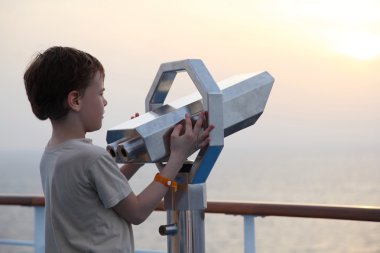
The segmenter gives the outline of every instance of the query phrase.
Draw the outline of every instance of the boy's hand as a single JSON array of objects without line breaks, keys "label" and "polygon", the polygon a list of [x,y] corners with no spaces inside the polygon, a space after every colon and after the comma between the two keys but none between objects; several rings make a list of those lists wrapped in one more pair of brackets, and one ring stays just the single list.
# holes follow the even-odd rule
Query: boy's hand
[{"label": "boy's hand", "polygon": [[138,112],[137,112],[133,115],[131,115],[130,119],[133,119],[140,116]]},{"label": "boy's hand", "polygon": [[210,143],[209,133],[214,129],[213,125],[208,126],[208,128],[204,130],[202,128],[203,123],[205,119],[205,113],[201,112],[193,128],[192,123],[190,118],[188,114],[185,115],[185,128],[182,132],[183,126],[184,125],[180,124],[176,125],[171,135],[171,141],[170,148],[172,153],[178,154],[184,157],[185,159],[193,153],[197,149],[206,147]]}]

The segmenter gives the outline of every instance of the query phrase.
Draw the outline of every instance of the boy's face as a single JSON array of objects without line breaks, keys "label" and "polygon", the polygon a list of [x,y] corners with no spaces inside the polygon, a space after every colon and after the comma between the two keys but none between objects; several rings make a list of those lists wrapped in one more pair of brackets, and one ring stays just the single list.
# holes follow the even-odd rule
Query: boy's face
[{"label": "boy's face", "polygon": [[104,108],[107,104],[107,100],[103,97],[104,87],[104,81],[102,76],[98,71],[92,80],[91,80],[89,85],[86,89],[84,93],[81,97],[81,108],[79,112],[80,116],[85,132],[90,132],[95,131],[101,128],[104,111]]}]

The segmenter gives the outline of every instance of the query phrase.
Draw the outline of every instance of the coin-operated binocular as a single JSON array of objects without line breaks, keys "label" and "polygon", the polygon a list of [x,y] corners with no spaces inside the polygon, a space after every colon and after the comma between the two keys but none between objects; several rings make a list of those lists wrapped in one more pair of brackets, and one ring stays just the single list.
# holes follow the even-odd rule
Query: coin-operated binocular
[{"label": "coin-operated binocular", "polygon": [[[211,141],[207,147],[199,151],[194,161],[184,165],[175,180],[180,187],[176,192],[169,190],[164,199],[164,205],[167,212],[168,225],[161,226],[159,230],[161,234],[168,235],[168,252],[205,252],[204,219],[204,210],[207,206],[205,183],[224,145],[224,138],[236,132],[254,124],[263,112],[274,81],[273,77],[268,73],[248,74],[232,77],[217,84],[214,80],[201,60],[192,59],[161,64],[145,101],[146,113],[138,117],[116,126],[107,131],[107,150],[115,159],[119,163],[156,163],[159,169],[170,155],[170,146],[169,141],[172,128],[183,120],[187,112],[194,122],[201,111],[208,111],[207,123],[216,126],[210,134]],[[186,71],[199,92],[179,99],[169,104],[163,104],[177,73],[182,71]]]}]

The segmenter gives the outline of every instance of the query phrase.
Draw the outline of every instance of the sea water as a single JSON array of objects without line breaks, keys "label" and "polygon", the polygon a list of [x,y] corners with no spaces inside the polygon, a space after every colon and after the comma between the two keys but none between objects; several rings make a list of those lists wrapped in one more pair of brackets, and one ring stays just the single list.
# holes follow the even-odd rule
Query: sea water
[{"label": "sea water", "polygon": [[[248,152],[233,156],[221,154],[207,182],[207,200],[221,200],[287,203],[304,203],[319,204],[380,206],[380,158],[376,151],[367,151],[351,153],[339,152],[294,152],[275,153],[269,152]],[[278,217],[256,217],[255,222],[255,230],[256,253],[312,253],[316,252],[331,253],[380,253],[380,223],[369,222]],[[42,195],[38,166],[41,152],[37,151],[5,151],[0,154],[0,194]],[[243,217],[219,214],[206,214],[205,224],[206,238],[206,252],[244,252],[243,235]],[[33,207],[0,206],[0,239],[33,240]],[[166,214],[162,212],[155,212],[142,224],[134,227],[135,245],[137,249],[166,250],[166,237],[159,236],[158,227],[166,223]],[[152,179],[157,170],[153,165],[147,165],[142,168],[130,182],[137,195]],[[33,248],[27,247],[0,245],[0,253],[33,252]]]}]

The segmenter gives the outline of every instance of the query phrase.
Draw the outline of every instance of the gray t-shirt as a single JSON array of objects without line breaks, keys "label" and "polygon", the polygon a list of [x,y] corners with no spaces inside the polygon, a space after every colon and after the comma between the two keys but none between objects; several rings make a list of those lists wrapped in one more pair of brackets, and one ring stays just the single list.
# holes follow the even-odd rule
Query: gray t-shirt
[{"label": "gray t-shirt", "polygon": [[73,139],[52,147],[47,147],[41,159],[40,170],[43,189],[45,196],[46,211],[45,226],[45,252],[66,253],[86,252],[90,253],[101,252],[127,253],[134,252],[133,235],[131,225],[119,216],[112,208],[120,201],[129,195],[132,191],[127,180],[119,170],[118,166],[104,149],[92,144],[90,139]]}]

